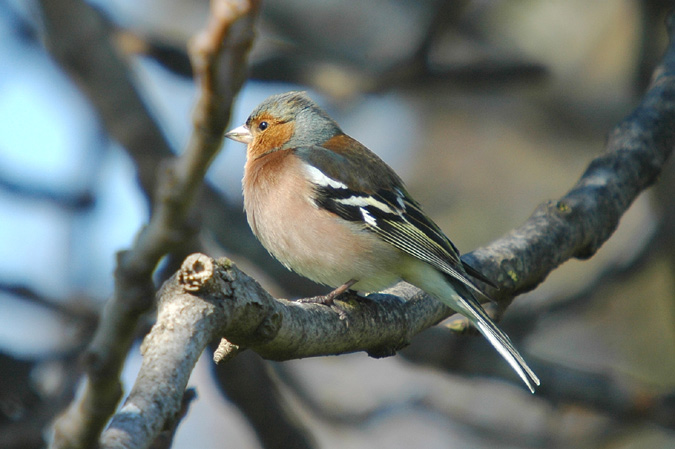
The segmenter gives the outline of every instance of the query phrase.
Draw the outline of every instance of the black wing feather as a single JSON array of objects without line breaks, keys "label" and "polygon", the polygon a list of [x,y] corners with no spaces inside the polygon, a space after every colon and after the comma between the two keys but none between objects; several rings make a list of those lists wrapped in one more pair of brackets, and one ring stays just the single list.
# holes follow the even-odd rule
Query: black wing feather
[{"label": "black wing feather", "polygon": [[375,233],[385,241],[401,250],[430,264],[472,290],[484,295],[466,276],[467,273],[485,282],[485,277],[472,267],[466,270],[467,265],[462,262],[456,248],[435,223],[430,220],[421,210],[418,204],[407,198],[403,191],[397,192],[382,190],[370,195],[344,188],[338,188],[327,186],[315,186],[315,204],[349,221],[362,224],[364,228]]}]

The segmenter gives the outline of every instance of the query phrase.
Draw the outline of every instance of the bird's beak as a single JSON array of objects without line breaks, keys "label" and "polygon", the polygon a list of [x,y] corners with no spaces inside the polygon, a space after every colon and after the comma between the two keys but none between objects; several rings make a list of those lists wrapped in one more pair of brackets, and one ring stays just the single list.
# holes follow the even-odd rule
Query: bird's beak
[{"label": "bird's beak", "polygon": [[229,138],[236,141],[247,144],[252,143],[253,137],[246,125],[242,125],[233,129],[226,133],[225,132],[225,137]]}]

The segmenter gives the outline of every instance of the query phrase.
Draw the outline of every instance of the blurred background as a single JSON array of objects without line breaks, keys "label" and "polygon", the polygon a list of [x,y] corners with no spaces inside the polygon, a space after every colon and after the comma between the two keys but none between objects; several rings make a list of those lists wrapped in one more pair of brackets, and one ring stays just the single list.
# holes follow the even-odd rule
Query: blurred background
[{"label": "blurred background", "polygon": [[[665,17],[673,2],[652,0],[564,0],[528,1],[277,0],[264,2],[250,61],[250,78],[238,97],[231,126],[239,126],[258,103],[271,94],[302,89],[328,110],[346,132],[374,150],[402,176],[412,193],[464,253],[484,245],[525,221],[539,203],[562,196],[603,149],[606,135],[636,105],[666,44]],[[249,353],[217,368],[205,353],[190,380],[197,394],[175,437],[174,448],[610,448],[675,448],[675,172],[672,161],[656,186],[637,199],[612,238],[589,261],[570,261],[558,269],[536,290],[515,300],[501,323],[542,380],[542,388],[532,396],[482,338],[454,335],[440,325],[423,333],[396,357],[374,361],[364,353],[270,364]],[[111,295],[116,252],[129,247],[150,213],[152,187],[158,161],[180,151],[189,137],[195,91],[185,50],[188,39],[207,22],[207,0],[29,0],[1,0],[0,15],[0,448],[42,448],[48,423],[73,398],[80,374],[77,358],[90,339],[105,300]],[[202,202],[194,217],[200,240],[212,256],[227,255],[276,296],[292,298],[327,291],[285,271],[260,248],[244,223],[240,182],[244,163],[244,145],[227,141],[207,175],[212,202]],[[94,81],[98,32],[103,29],[122,63],[103,80]],[[93,76],[73,77],[49,53],[66,42],[70,32],[81,37],[66,44],[82,49],[77,59]],[[125,386],[130,389],[141,361],[135,346],[124,371]],[[138,333],[139,342],[154,318],[149,316]],[[174,267],[170,255],[157,281]]]}]

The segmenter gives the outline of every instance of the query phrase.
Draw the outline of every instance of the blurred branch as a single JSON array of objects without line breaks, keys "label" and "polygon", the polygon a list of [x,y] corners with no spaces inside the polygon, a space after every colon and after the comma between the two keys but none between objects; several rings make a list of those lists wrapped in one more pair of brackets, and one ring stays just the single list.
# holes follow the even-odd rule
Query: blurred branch
[{"label": "blurred branch", "polygon": [[107,130],[132,156],[137,163],[140,184],[148,197],[155,190],[157,173],[156,167],[158,158],[172,155],[171,149],[147,109],[130,77],[129,69],[113,46],[110,38],[113,28],[98,12],[85,2],[78,0],[40,0],[46,32],[46,43],[52,55],[94,105]]},{"label": "blurred branch", "polygon": [[284,82],[308,85],[337,99],[355,97],[368,93],[377,93],[423,85],[448,86],[460,85],[477,88],[485,85],[496,86],[517,83],[523,84],[539,82],[548,75],[548,69],[539,63],[520,59],[514,56],[494,55],[485,50],[471,52],[478,53],[471,61],[432,63],[428,60],[428,55],[416,53],[406,60],[391,67],[375,72],[368,71],[366,66],[357,66],[347,61],[335,61],[322,59],[316,55],[303,55],[299,47],[285,49],[254,62],[251,67],[251,79],[272,82]]},{"label": "blurred branch", "polygon": [[80,212],[91,209],[95,202],[94,195],[89,191],[69,193],[61,192],[47,188],[43,188],[33,185],[24,184],[11,179],[0,176],[0,189],[15,195],[21,196],[23,200],[42,201],[54,204],[63,209]]},{"label": "blurred branch", "polygon": [[[649,421],[667,428],[675,429],[675,403],[670,399],[675,392],[657,392],[630,379],[619,377],[603,372],[591,372],[541,360],[528,360],[532,368],[541,378],[547,380],[537,390],[536,397],[555,405],[576,404],[605,414],[615,419],[627,422],[639,420]],[[487,376],[506,379],[515,377],[507,365],[502,363],[485,363],[486,359],[493,356],[491,348],[479,339],[471,338],[459,338],[440,327],[433,327],[415,338],[411,345],[400,352],[405,359],[420,366],[431,366],[440,370],[466,376]]]},{"label": "blurred branch", "polygon": [[675,198],[675,164],[670,164],[662,174],[659,181],[658,188],[655,190],[657,203],[657,207],[660,215],[658,233],[656,243],[658,247],[659,253],[669,261],[674,280],[675,278],[675,207],[673,207],[673,198]]},{"label": "blurred branch", "polygon": [[[17,358],[0,353],[0,378],[2,382],[0,389],[0,447],[4,449],[24,449],[45,447],[45,432],[56,415],[66,407],[72,398],[73,392],[77,389],[81,371],[73,351],[63,350],[64,351],[51,352],[45,357],[38,358],[23,354]],[[86,340],[90,334],[81,337]]]},{"label": "blurred branch", "polygon": [[415,407],[419,405],[420,397],[416,395],[408,395],[404,397],[379,401],[371,407],[367,407],[362,410],[345,410],[341,407],[336,407],[333,402],[327,403],[315,395],[311,388],[302,377],[297,375],[293,367],[283,363],[273,363],[273,370],[281,382],[291,391],[294,396],[313,417],[335,426],[367,427],[394,410],[410,407]]},{"label": "blurred branch", "polygon": [[[518,54],[505,52],[504,48],[489,44],[463,21],[465,10],[473,3],[467,0],[454,1],[430,2],[419,5],[408,4],[411,19],[421,34],[419,38],[411,35],[411,48],[400,48],[396,55],[381,59],[381,53],[390,53],[389,49],[380,47],[375,42],[382,39],[382,29],[376,26],[370,28],[363,48],[352,48],[335,35],[324,35],[319,29],[303,26],[303,17],[318,13],[317,20],[329,20],[332,7],[313,5],[309,14],[301,3],[266,5],[261,23],[264,43],[251,58],[249,79],[269,82],[284,82],[309,86],[330,96],[335,100],[360,97],[364,94],[424,85],[480,87],[487,84],[491,87],[513,83],[530,84],[540,81],[548,74],[547,68]],[[184,77],[191,77],[188,55],[174,43],[157,36],[139,34],[125,29],[117,35],[119,41],[124,43],[125,53],[150,57],[175,74]],[[377,5],[366,2],[358,6],[356,1],[353,5],[358,11],[351,14],[372,14]],[[429,17],[428,21],[415,16],[414,11],[425,10],[424,15]],[[346,38],[352,31],[348,25],[341,38]],[[378,14],[391,14],[385,11]]]},{"label": "blurred branch", "polygon": [[642,0],[636,3],[640,10],[641,29],[640,36],[638,62],[635,73],[635,83],[636,93],[639,93],[648,86],[653,69],[658,62],[661,55],[667,42],[667,36],[662,26],[663,22],[673,8],[672,2],[661,0]]},{"label": "blurred branch", "polygon": [[54,298],[49,298],[24,285],[8,282],[0,281],[0,292],[5,292],[19,297],[23,300],[40,306],[57,313],[67,318],[77,322],[83,328],[87,328],[91,327],[97,322],[98,316],[93,306],[94,301],[59,300]]},{"label": "blurred branch", "polygon": [[[52,448],[86,448],[95,446],[101,430],[113,412],[121,396],[119,376],[125,358],[131,346],[139,317],[152,306],[154,294],[152,274],[160,259],[192,231],[185,225],[209,164],[221,145],[225,126],[229,120],[232,100],[245,78],[246,57],[253,38],[253,21],[257,13],[258,3],[230,3],[215,0],[212,6],[212,16],[206,30],[196,38],[191,50],[200,89],[200,96],[194,112],[194,129],[184,153],[176,160],[169,163],[161,170],[155,206],[150,222],[140,233],[132,249],[119,253],[114,295],[105,306],[99,327],[85,356],[86,380],[82,393],[55,422]],[[54,9],[50,2],[42,2],[46,9]],[[219,65],[221,58],[229,64]],[[61,0],[66,3],[72,0]]]},{"label": "blurred branch", "polygon": [[291,406],[280,390],[278,382],[270,373],[270,366],[256,354],[251,351],[243,351],[227,363],[218,363],[215,368],[219,384],[227,396],[246,417],[255,431],[264,449],[283,449],[288,448],[299,449],[312,448],[317,446],[309,431],[303,424],[301,419],[293,414]]}]

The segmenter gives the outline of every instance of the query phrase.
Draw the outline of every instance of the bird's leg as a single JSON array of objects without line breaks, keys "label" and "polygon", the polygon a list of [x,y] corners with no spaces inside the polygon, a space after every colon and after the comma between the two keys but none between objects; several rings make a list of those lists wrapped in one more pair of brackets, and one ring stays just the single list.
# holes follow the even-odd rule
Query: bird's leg
[{"label": "bird's leg", "polygon": [[331,292],[324,296],[329,300],[332,303],[335,298],[350,289],[357,281],[356,279],[352,279],[338,287]]},{"label": "bird's leg", "polygon": [[355,279],[352,279],[347,282],[341,285],[326,295],[307,298],[300,299],[299,301],[305,303],[316,303],[325,305],[330,306],[334,306],[334,299],[348,290],[353,285],[359,281]]}]

